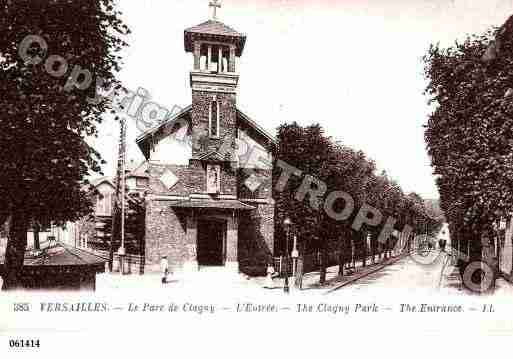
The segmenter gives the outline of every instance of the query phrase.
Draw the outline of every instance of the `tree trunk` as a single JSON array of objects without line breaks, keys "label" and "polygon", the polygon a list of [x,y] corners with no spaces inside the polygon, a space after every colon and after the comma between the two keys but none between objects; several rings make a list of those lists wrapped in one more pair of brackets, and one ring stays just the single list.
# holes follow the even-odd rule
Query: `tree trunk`
[{"label": "tree trunk", "polygon": [[38,223],[36,223],[33,227],[34,248],[36,250],[40,250],[40,242],[39,237],[40,227]]},{"label": "tree trunk", "polygon": [[370,232],[370,239],[368,245],[369,243],[369,251],[370,263],[371,265],[374,264],[375,260],[374,256],[375,252],[374,249],[374,245],[373,238],[374,236],[372,232]]},{"label": "tree trunk", "polygon": [[12,214],[9,229],[9,234],[5,256],[5,261],[2,290],[13,290],[22,288],[21,276],[23,268],[26,248],[27,246],[27,236],[28,222],[26,215],[23,211],[16,211]]},{"label": "tree trunk", "polygon": [[326,281],[326,250],[323,248],[322,247],[320,254],[320,283],[321,285],[325,283]]},{"label": "tree trunk", "polygon": [[367,261],[366,263],[367,255],[367,233],[363,231],[362,236],[363,236],[362,240],[362,267],[366,267]]},{"label": "tree trunk", "polygon": [[354,235],[352,235],[351,238],[351,265],[354,269],[356,267],[355,264],[356,251],[355,246],[354,239]]},{"label": "tree trunk", "polygon": [[344,274],[345,256],[345,246],[340,244],[338,256],[338,261],[339,269],[338,274],[339,276],[343,276]]}]

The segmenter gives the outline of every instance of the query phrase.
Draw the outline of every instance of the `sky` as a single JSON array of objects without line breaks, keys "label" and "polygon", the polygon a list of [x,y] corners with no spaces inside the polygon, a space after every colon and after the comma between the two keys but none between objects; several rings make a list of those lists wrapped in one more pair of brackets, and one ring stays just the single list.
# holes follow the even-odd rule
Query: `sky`
[{"label": "sky", "polygon": [[[385,170],[390,177],[398,182],[406,193],[414,191],[426,198],[437,198],[438,194],[423,137],[423,127],[431,110],[423,91],[426,86],[421,59],[432,42],[447,46],[471,33],[482,33],[491,26],[500,26],[513,12],[513,0],[228,0],[224,0],[218,14],[219,20],[247,35],[246,47],[239,63],[240,85],[237,105],[272,135],[281,123],[295,121],[303,125],[320,123],[328,135],[357,150],[362,150],[375,161],[379,170]],[[124,64],[119,76],[125,86],[134,91],[141,87],[150,92],[151,100],[170,109],[175,105],[184,107],[192,103],[188,76],[193,64],[192,55],[184,52],[183,30],[207,20],[209,16],[208,0],[117,0],[125,21],[132,31],[128,39],[130,46],[124,52]],[[118,128],[116,123],[107,120],[100,128],[101,136],[92,142],[107,162],[104,173],[112,176],[116,165]],[[138,161],[145,159],[134,142],[138,132],[134,122],[128,122],[128,158]]]}]

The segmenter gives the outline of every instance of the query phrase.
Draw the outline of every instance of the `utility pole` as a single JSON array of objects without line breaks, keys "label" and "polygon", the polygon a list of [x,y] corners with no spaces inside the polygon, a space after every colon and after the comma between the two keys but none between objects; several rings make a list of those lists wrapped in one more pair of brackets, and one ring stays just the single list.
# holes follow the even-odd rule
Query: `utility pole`
[{"label": "utility pole", "polygon": [[122,147],[121,162],[122,166],[121,175],[120,182],[121,180],[121,244],[120,248],[118,252],[120,256],[125,254],[125,248],[124,244],[125,236],[125,204],[126,182],[125,178],[126,174],[126,123],[125,118],[121,120],[122,133],[123,137],[122,138]]},{"label": "utility pole", "polygon": [[118,255],[120,260],[119,265],[120,273],[123,274],[124,270],[124,263],[125,249],[124,245],[125,235],[125,187],[126,183],[125,178],[126,163],[125,165],[126,151],[126,120],[122,117],[120,120],[120,133],[118,159],[116,177],[116,186],[113,209],[112,210],[112,226],[110,242],[109,267],[111,273],[113,269],[114,251],[114,244],[116,243],[119,236],[121,244],[118,250]]}]

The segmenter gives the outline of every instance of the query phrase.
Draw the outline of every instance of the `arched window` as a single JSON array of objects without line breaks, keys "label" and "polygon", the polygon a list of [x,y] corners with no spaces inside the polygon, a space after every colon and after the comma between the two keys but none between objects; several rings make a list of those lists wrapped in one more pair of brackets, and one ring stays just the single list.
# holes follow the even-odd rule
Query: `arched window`
[{"label": "arched window", "polygon": [[219,106],[218,102],[215,100],[213,101],[212,101],[210,106],[209,125],[209,133],[210,137],[214,137],[215,138],[219,137]]}]

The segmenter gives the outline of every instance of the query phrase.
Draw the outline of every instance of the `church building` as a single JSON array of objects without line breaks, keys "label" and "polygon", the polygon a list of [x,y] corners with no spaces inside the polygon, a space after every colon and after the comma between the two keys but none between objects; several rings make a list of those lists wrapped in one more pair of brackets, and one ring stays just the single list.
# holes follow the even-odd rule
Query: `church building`
[{"label": "church building", "polygon": [[173,268],[194,271],[200,270],[209,266],[223,266],[229,271],[250,271],[263,266],[272,259],[274,244],[274,201],[272,197],[272,176],[273,156],[276,140],[237,107],[237,96],[239,76],[237,63],[244,51],[246,36],[217,20],[216,11],[220,4],[215,1],[210,4],[213,11],[211,19],[184,31],[184,52],[192,54],[193,64],[189,75],[192,94],[192,104],[154,128],[138,137],[137,144],[147,160],[148,188],[146,199],[146,214],[145,253],[147,265],[157,265],[164,254]]}]

